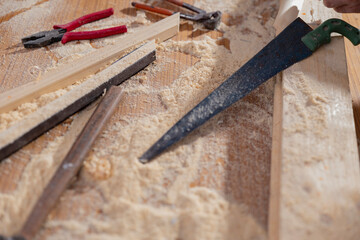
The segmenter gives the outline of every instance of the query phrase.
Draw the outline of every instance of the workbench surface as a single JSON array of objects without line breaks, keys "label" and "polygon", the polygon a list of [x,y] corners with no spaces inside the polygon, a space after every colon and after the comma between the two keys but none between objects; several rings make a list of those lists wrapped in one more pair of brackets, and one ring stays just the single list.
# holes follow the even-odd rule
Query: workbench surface
[{"label": "workbench surface", "polygon": [[[158,48],[156,62],[124,84],[125,98],[114,115],[104,133],[96,143],[77,179],[65,193],[60,202],[52,212],[37,239],[46,239],[51,236],[55,239],[164,239],[231,239],[266,239],[269,196],[273,91],[274,81],[271,80],[199,129],[146,167],[134,160],[188,110],[204,97],[232,72],[269,41],[274,35],[271,25],[277,11],[277,1],[247,1],[236,0],[233,5],[247,11],[225,8],[220,31],[205,31],[190,23],[182,22],[179,34]],[[68,43],[64,45],[58,44],[35,50],[28,50],[19,45],[21,37],[43,30],[50,30],[53,24],[65,23],[83,15],[111,7],[115,10],[114,16],[103,22],[95,23],[84,29],[111,27],[124,22],[131,29],[163,18],[151,13],[140,13],[131,7],[130,1],[120,0],[105,1],[87,0],[30,0],[18,2],[8,0],[0,2],[0,48],[2,52],[0,56],[0,92],[37,80],[44,71],[70,61],[74,58],[113,43],[116,38]],[[0,164],[0,233],[12,234],[18,231],[38,196],[61,160],[66,139],[73,139],[83,124],[81,119],[87,119],[90,109],[85,109],[32,142]],[[360,48],[354,48],[347,44],[349,72],[358,134],[360,127]],[[210,0],[199,0],[196,4],[212,10],[221,3],[209,4]],[[348,15],[345,19],[354,25],[360,26],[359,15]],[[239,60],[233,63],[220,62],[226,56],[233,57],[236,53]],[[242,32],[243,38],[225,34],[224,29]],[[196,68],[207,73],[208,79],[197,78]],[[2,123],[8,123],[5,117],[1,117]],[[257,29],[249,29],[255,25]],[[190,85],[187,89],[183,84]]]}]

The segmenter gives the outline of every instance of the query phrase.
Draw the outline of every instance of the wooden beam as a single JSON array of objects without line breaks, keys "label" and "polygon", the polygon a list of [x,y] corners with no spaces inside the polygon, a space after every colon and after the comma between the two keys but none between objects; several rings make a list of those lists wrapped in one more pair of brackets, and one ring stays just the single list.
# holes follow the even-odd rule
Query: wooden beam
[{"label": "wooden beam", "polygon": [[[345,44],[346,51],[348,62],[348,67],[350,82],[350,90],[352,94],[353,106],[355,118],[355,124],[357,132],[357,138],[360,139],[360,80],[360,46],[354,46],[350,41],[346,41]],[[343,19],[352,25],[360,28],[360,14],[343,14]]]},{"label": "wooden beam", "polygon": [[179,14],[175,14],[126,36],[113,45],[107,46],[77,60],[68,64],[63,65],[56,69],[45,74],[41,80],[29,83],[14,89],[8,91],[0,95],[0,113],[6,112],[14,109],[21,104],[36,98],[46,93],[60,89],[72,84],[78,80],[95,73],[113,61],[121,57],[126,50],[147,40],[156,39],[159,41],[163,41],[176,35],[179,30]]},{"label": "wooden beam", "polygon": [[[343,37],[333,37],[331,43],[322,47],[310,57],[284,71],[280,76],[276,86],[273,125],[273,145],[271,175],[271,186],[269,220],[269,240],[304,239],[357,239],[360,234],[360,181],[359,158],[356,141],[354,122],[345,55],[344,42]],[[291,20],[299,16],[309,24],[316,24],[332,17],[340,17],[332,10],[324,7],[322,1],[305,0],[298,12]],[[281,22],[291,18],[281,19],[281,14],[277,20]]]},{"label": "wooden beam", "polygon": [[155,60],[155,52],[156,48],[154,40],[144,45],[127,55],[119,61],[116,62],[90,79],[84,82],[57,99],[25,117],[25,118],[6,130],[0,133],[0,161],[45,132],[86,106],[100,96],[108,88],[113,85],[117,85],[129,78]]}]

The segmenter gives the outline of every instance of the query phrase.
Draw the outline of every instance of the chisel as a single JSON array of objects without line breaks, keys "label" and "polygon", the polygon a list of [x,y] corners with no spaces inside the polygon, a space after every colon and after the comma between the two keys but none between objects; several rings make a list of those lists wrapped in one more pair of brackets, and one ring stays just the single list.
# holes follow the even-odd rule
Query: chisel
[{"label": "chisel", "polygon": [[330,33],[336,32],[341,34],[348,38],[356,47],[360,42],[360,37],[359,30],[342,20],[334,18],[326,21],[314,30],[299,17],[289,25],[275,38],[251,59],[225,81],[207,97],[191,110],[171,128],[153,145],[139,158],[140,162],[146,163],[153,159],[169,147],[179,141],[208,120],[248,94],[270,78],[294,64],[310,56],[322,45],[330,42],[331,38]]}]

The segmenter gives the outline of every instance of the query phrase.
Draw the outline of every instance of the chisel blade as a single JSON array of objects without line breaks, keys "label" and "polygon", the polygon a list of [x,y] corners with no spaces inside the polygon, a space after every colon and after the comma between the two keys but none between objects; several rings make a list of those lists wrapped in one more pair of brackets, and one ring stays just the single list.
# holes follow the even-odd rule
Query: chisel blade
[{"label": "chisel blade", "polygon": [[222,84],[190,111],[169,130],[153,145],[139,159],[142,163],[146,163],[161,153],[166,149],[180,140],[211,118],[251,92],[263,83],[278,73],[296,63],[308,57],[313,53],[300,39],[313,30],[312,28],[299,18],[297,18],[275,38],[242,67],[226,80]]}]

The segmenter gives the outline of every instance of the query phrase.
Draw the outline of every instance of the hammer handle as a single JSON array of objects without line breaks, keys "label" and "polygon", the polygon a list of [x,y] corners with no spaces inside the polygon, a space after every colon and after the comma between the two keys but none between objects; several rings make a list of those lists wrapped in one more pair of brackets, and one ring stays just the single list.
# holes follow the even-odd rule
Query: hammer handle
[{"label": "hammer handle", "polygon": [[184,3],[182,1],[176,0],[166,0],[169,2],[182,7]]},{"label": "hammer handle", "polygon": [[177,0],[166,0],[166,1],[174,4],[187,9],[194,12],[199,14],[202,13],[206,13],[206,11],[196,7],[190,4]]},{"label": "hammer handle", "polygon": [[146,10],[148,11],[157,13],[169,16],[174,14],[176,12],[171,11],[167,9],[156,7],[140,3],[134,2],[132,2],[132,6],[134,6],[136,8]]}]

